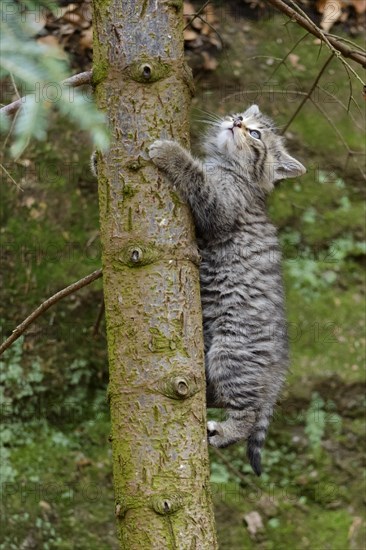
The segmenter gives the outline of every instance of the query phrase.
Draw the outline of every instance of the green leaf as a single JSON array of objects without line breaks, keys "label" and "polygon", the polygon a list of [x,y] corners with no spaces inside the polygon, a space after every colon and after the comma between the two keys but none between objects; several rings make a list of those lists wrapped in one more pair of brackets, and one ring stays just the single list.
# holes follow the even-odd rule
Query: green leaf
[{"label": "green leaf", "polygon": [[[21,111],[17,113],[13,136],[15,140],[11,146],[11,154],[15,157],[19,157],[32,139],[45,140],[50,117],[46,117],[50,105],[65,115],[71,121],[90,134],[94,147],[100,150],[106,150],[109,145],[109,135],[104,114],[98,111],[94,103],[83,97],[79,90],[61,84],[71,72],[61,49],[38,43],[33,37],[35,33],[39,31],[39,26],[34,25],[34,15],[24,9],[24,5],[33,8],[45,4],[45,2],[27,2],[22,5],[21,18],[19,4],[11,0],[7,4],[7,11],[0,20],[0,48],[2,53],[0,61],[0,77],[11,75],[18,87],[21,95],[26,95]],[[2,117],[1,122],[3,131],[9,130],[10,119]]]},{"label": "green leaf", "polygon": [[23,104],[16,119],[14,131],[16,138],[15,142],[11,145],[11,153],[15,158],[19,157],[27,146],[32,136],[36,137],[37,139],[42,140],[46,138],[46,128],[47,122],[45,116],[44,102],[37,102],[35,96],[29,95]]}]

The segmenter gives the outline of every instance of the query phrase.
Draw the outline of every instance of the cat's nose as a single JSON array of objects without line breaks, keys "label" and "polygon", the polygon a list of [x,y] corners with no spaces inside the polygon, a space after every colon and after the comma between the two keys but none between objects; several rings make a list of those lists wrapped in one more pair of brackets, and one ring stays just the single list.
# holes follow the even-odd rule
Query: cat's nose
[{"label": "cat's nose", "polygon": [[234,119],[234,127],[242,128],[240,127],[242,127],[242,123],[240,119]]}]

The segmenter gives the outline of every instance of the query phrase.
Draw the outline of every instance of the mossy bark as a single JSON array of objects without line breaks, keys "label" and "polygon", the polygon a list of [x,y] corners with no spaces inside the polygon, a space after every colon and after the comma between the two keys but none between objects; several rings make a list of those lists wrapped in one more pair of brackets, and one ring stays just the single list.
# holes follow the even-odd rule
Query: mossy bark
[{"label": "mossy bark", "polygon": [[209,483],[209,467],[206,438],[205,385],[203,359],[202,326],[199,292],[198,261],[193,228],[187,208],[178,200],[163,177],[149,160],[147,148],[156,138],[174,138],[187,146],[189,141],[188,112],[191,94],[191,75],[184,62],[181,2],[148,1],[94,0],[94,82],[98,105],[108,113],[112,138],[110,152],[98,156],[98,170],[101,235],[103,251],[103,274],[110,370],[109,394],[111,413],[111,434],[117,522],[122,549],[213,549],[217,548]]}]

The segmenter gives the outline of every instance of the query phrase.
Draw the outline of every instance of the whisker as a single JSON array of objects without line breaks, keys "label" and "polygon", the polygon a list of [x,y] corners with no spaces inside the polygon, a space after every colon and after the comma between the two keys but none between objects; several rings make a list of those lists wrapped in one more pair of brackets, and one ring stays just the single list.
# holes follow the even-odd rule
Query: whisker
[{"label": "whisker", "polygon": [[218,121],[209,120],[205,119],[201,119],[195,118],[194,120],[197,122],[199,122],[213,126],[217,127],[221,125],[220,124]]},{"label": "whisker", "polygon": [[[212,117],[202,117],[202,115],[201,114],[199,120],[209,121],[217,124],[217,125],[221,124],[222,121],[218,119],[216,119]],[[197,118],[195,117],[195,119],[199,119]]]},{"label": "whisker", "polygon": [[222,120],[222,118],[216,114],[205,110],[200,108],[196,108],[196,110],[201,112],[205,114],[205,116],[206,116],[212,120],[215,120],[221,122]]}]

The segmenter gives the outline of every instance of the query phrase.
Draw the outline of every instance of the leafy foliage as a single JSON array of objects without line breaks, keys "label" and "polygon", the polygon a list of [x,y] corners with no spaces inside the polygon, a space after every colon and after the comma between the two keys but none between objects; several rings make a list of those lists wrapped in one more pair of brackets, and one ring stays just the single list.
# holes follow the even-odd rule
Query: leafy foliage
[{"label": "leafy foliage", "polygon": [[326,422],[326,415],[324,409],[324,402],[322,398],[314,391],[312,398],[309,408],[306,415],[306,420],[305,433],[308,437],[310,446],[314,452],[319,452],[321,446],[321,442],[324,435]]},{"label": "leafy foliage", "polygon": [[[27,91],[22,103],[20,111],[16,114],[13,131],[15,139],[11,147],[11,154],[15,157],[19,157],[33,137],[39,140],[46,140],[50,111],[53,107],[83,129],[90,132],[95,147],[102,150],[108,148],[108,133],[106,128],[104,115],[98,111],[89,97],[86,97],[79,91],[61,83],[70,75],[70,70],[64,53],[61,49],[37,42],[33,37],[37,31],[37,17],[41,12],[41,3],[35,3],[31,11],[26,11],[23,4],[18,4],[12,0],[2,5],[1,20],[0,24],[1,32],[0,46],[2,54],[0,65],[0,78],[10,76],[19,89]],[[1,120],[1,126],[5,131],[9,131],[9,122],[3,114]]]},{"label": "leafy foliage", "polygon": [[[12,449],[32,442],[34,433],[41,431],[48,435],[53,444],[64,448],[70,446],[69,439],[62,431],[53,427],[50,419],[60,424],[61,419],[64,425],[76,422],[85,413],[83,403],[87,402],[88,389],[92,375],[92,371],[86,360],[76,358],[68,367],[65,382],[70,391],[67,399],[62,395],[58,401],[50,392],[49,383],[43,371],[40,360],[36,358],[28,363],[23,350],[24,338],[20,337],[9,349],[5,351],[0,361],[0,453],[2,458],[0,466],[0,475],[2,483],[13,482],[16,478],[18,473],[11,460]],[[106,408],[104,393],[101,398],[94,396],[90,401],[90,406],[93,411],[94,417]]]},{"label": "leafy foliage", "polygon": [[9,444],[15,441],[19,442],[18,431],[19,424],[16,419],[19,415],[24,414],[24,401],[29,401],[35,394],[39,394],[47,388],[42,384],[43,378],[39,362],[36,359],[31,365],[29,370],[26,374],[21,364],[23,339],[21,337],[11,349],[7,350],[4,355],[4,359],[0,361],[0,409],[1,413],[0,434],[0,452],[2,458],[0,468],[0,476],[3,482],[12,482],[16,476],[16,470],[11,466]]}]

